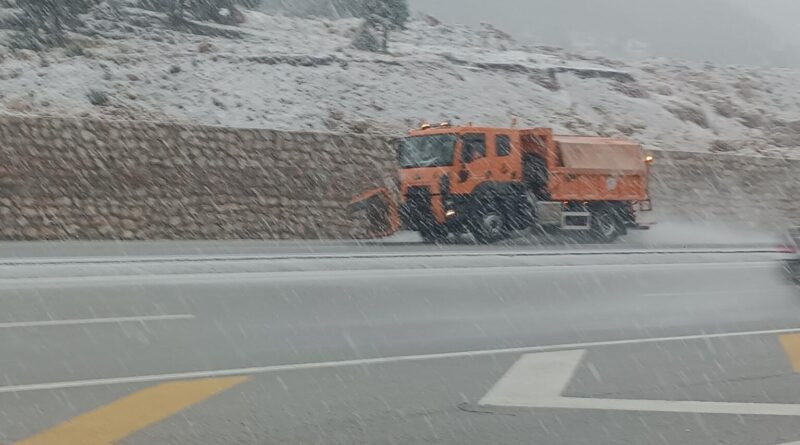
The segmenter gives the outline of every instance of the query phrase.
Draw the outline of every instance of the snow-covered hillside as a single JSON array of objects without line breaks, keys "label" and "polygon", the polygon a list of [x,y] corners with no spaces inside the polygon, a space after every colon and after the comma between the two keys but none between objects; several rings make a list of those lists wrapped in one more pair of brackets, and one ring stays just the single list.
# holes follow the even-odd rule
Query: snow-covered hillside
[{"label": "snow-covered hillside", "polygon": [[719,66],[652,59],[633,64],[567,53],[563,49],[523,46],[489,24],[477,29],[441,23],[427,16],[411,21],[406,31],[393,34],[389,55],[354,51],[349,44],[358,21],[290,18],[248,11],[241,27],[203,25],[204,32],[213,31],[217,36],[168,30],[148,11],[128,9],[124,20],[114,19],[106,7],[86,18],[94,36],[73,36],[81,48],[59,49],[38,53],[0,48],[0,112],[169,120],[245,127],[399,133],[424,121],[449,121],[508,126],[515,117],[521,126],[550,126],[564,133],[627,135],[653,148],[698,151],[713,151],[800,157],[800,72],[790,70]]}]

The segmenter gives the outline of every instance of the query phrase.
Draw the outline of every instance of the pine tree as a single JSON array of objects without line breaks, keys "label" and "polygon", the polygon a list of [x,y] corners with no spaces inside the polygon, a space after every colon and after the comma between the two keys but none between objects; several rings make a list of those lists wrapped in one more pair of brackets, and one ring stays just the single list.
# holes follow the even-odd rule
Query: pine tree
[{"label": "pine tree", "polygon": [[380,49],[385,53],[388,49],[388,41],[390,32],[399,29],[404,29],[407,21],[410,15],[407,0],[364,0],[356,14],[364,19],[364,23],[357,34],[353,44],[358,48],[372,51],[376,51],[371,44],[375,41],[375,36],[380,34]]},{"label": "pine tree", "polygon": [[366,15],[375,17],[382,21],[390,30],[400,29],[404,29],[407,21],[410,15],[407,0],[367,0],[365,3],[365,13]]},{"label": "pine tree", "polygon": [[80,24],[79,15],[88,11],[92,4],[92,0],[16,0],[17,7],[21,10],[21,14],[18,18],[28,32],[32,33],[36,41],[40,44],[55,44],[59,45],[65,43],[65,30],[74,28]]},{"label": "pine tree", "polygon": [[167,0],[167,11],[169,16],[173,21],[178,22],[185,20],[185,12],[187,4],[187,0]]}]

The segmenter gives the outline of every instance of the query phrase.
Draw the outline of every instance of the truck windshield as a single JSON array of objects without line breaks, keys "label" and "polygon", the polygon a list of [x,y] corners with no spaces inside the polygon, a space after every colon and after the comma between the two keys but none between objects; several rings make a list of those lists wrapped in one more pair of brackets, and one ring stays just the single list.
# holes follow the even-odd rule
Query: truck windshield
[{"label": "truck windshield", "polygon": [[410,137],[402,139],[398,142],[398,159],[401,168],[438,167],[441,166],[450,166],[453,162],[455,145],[457,138],[455,134],[439,134],[441,135],[420,136]]}]

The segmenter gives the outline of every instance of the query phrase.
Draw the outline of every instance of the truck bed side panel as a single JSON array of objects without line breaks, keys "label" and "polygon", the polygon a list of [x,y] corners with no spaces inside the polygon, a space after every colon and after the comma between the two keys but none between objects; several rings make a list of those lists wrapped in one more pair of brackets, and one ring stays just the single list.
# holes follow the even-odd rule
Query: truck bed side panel
[{"label": "truck bed side panel", "polygon": [[549,185],[551,195],[551,199],[559,201],[642,201],[648,198],[647,194],[646,175],[640,174],[586,173],[565,169],[558,169],[561,171],[551,173]]}]

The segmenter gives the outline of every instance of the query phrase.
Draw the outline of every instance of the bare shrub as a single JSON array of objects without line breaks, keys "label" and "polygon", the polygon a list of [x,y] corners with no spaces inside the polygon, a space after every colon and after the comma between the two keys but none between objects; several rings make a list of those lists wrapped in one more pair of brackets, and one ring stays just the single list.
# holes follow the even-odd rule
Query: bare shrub
[{"label": "bare shrub", "polygon": [[619,92],[629,97],[634,98],[648,98],[649,94],[642,86],[637,83],[633,82],[626,82],[616,81],[611,84],[612,90]]},{"label": "bare shrub", "polygon": [[107,93],[103,91],[99,90],[90,90],[87,94],[87,98],[92,105],[99,106],[104,106],[109,105],[110,99]]},{"label": "bare shrub", "polygon": [[667,107],[667,110],[680,120],[693,123],[702,128],[708,129],[710,126],[706,113],[702,109],[683,104],[675,104],[675,105]]},{"label": "bare shrub", "polygon": [[731,141],[719,140],[714,140],[711,144],[709,150],[716,153],[726,153],[738,151],[739,148]]}]

